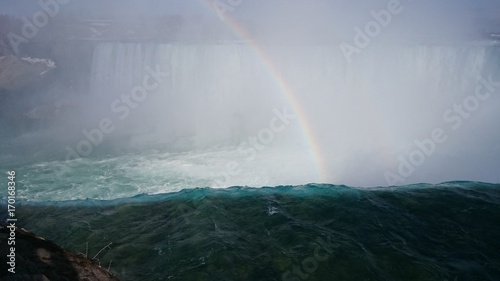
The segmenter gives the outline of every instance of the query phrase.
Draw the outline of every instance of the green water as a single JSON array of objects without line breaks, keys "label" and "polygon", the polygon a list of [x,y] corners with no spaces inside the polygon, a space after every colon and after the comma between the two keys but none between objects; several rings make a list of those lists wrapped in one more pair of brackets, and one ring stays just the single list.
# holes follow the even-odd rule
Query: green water
[{"label": "green water", "polygon": [[392,188],[370,189],[356,189],[343,186],[321,185],[264,188],[194,189],[159,195],[139,195],[131,198],[106,201],[88,200],[57,202],[19,202],[17,213],[20,225],[65,247],[98,259],[103,267],[108,267],[120,280],[451,280],[500,280],[500,224],[500,185],[465,182],[453,182],[439,185],[417,185]]}]

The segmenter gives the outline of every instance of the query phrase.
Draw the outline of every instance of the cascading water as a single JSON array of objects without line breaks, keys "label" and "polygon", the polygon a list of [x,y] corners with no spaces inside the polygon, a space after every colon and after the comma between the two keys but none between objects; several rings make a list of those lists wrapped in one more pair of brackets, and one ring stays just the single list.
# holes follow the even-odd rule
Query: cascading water
[{"label": "cascading water", "polygon": [[[500,48],[488,45],[450,46],[374,46],[357,54],[350,63],[336,46],[280,46],[252,47],[235,44],[214,45],[103,43],[96,47],[92,64],[91,93],[84,97],[84,113],[78,123],[68,122],[58,130],[77,133],[75,138],[68,137],[52,158],[16,164],[9,168],[16,171],[16,214],[19,224],[74,251],[93,253],[122,280],[498,280],[500,265],[498,251],[499,185],[476,182],[450,182],[438,184],[420,184],[383,188],[357,188],[320,183],[327,182],[369,186],[388,185],[387,174],[404,179],[405,183],[466,178],[499,181],[496,169],[499,165],[500,146],[493,130],[497,120]],[[206,187],[231,187],[220,191]]]},{"label": "cascading water", "polygon": [[[178,148],[181,142],[184,150],[206,149],[221,146],[233,146],[231,158],[244,153],[238,153],[236,148],[243,143],[252,144],[248,137],[255,137],[254,146],[260,157],[269,154],[274,156],[247,164],[246,169],[254,171],[279,159],[290,159],[290,155],[299,155],[300,160],[283,171],[286,175],[278,181],[285,181],[290,174],[301,174],[292,183],[315,181],[326,181],[365,185],[385,184],[384,171],[398,168],[398,155],[411,152],[415,140],[427,138],[434,128],[452,125],[456,113],[448,114],[448,121],[442,114],[474,93],[481,79],[500,76],[495,62],[499,62],[500,54],[497,46],[479,43],[457,46],[407,45],[375,46],[347,58],[337,46],[252,46],[236,44],[189,45],[185,44],[123,43],[102,43],[95,50],[92,71],[92,94],[101,98],[105,114],[119,116],[118,106],[129,108],[131,113],[117,123],[122,134],[130,136],[129,145],[140,146],[162,143],[168,149]],[[471,147],[470,143],[487,142],[489,153],[500,153],[493,140],[478,140],[470,130],[459,130],[450,145],[439,148],[434,156],[426,159],[426,168],[453,164],[444,156],[455,155]],[[143,84],[144,77],[148,75],[147,69],[168,73],[143,101],[132,100],[133,105],[127,105],[122,95],[131,96],[134,88]],[[262,130],[267,128],[275,110],[285,108],[297,118],[282,132],[275,132],[268,142]],[[427,169],[409,182],[450,180],[454,175],[441,176]],[[473,119],[480,124],[493,121],[494,115],[479,114]],[[485,107],[498,102],[496,96],[480,106]],[[271,154],[273,144],[280,147],[279,153]],[[235,180],[234,184],[253,184],[249,182]],[[463,164],[456,170],[462,170],[467,166]],[[314,168],[304,169],[304,163]]]},{"label": "cascading water", "polygon": [[[186,44],[114,43],[97,44],[93,56],[91,78],[91,94],[84,96],[80,119],[70,116],[53,128],[43,140],[33,144],[25,144],[25,137],[13,141],[10,151],[20,151],[39,160],[29,164],[24,181],[26,188],[19,194],[33,200],[60,200],[92,198],[107,199],[127,197],[142,193],[163,193],[198,187],[261,186],[292,185],[313,182],[327,182],[366,186],[435,182],[459,179],[498,181],[498,175],[491,170],[498,165],[500,146],[493,129],[499,114],[497,109],[499,102],[495,81],[499,80],[500,50],[498,46],[482,43],[454,46],[409,45],[373,46],[353,56],[350,63],[337,46],[298,45],[294,46],[270,45],[262,47],[234,44],[191,45]],[[37,144],[59,135],[62,139],[52,148]],[[436,128],[441,130],[438,135],[445,143],[428,144]],[[52,183],[50,190],[35,187],[48,181]],[[12,156],[3,156],[6,161],[12,162]],[[489,80],[493,85],[482,85]]]},{"label": "cascading water", "polygon": [[[0,279],[88,280],[95,270],[72,265],[76,260],[66,253],[55,249],[47,240],[94,260],[120,280],[245,280],[249,281],[406,280],[500,280],[500,172],[500,110],[499,0],[464,1],[330,0],[175,1],[171,0],[84,1],[41,0],[37,1],[0,1],[0,57],[0,114],[0,167],[5,173],[0,194],[0,252],[7,254],[9,270],[0,270]],[[37,60],[27,56],[50,58],[53,70],[37,78],[20,81]],[[36,239],[15,228],[25,228],[46,240]],[[23,90],[11,91],[13,85],[23,85]]]}]

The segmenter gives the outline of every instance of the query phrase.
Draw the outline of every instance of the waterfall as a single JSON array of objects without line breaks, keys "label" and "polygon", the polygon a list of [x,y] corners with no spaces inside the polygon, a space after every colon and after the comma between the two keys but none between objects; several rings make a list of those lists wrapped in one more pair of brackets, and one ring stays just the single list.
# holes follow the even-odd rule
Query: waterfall
[{"label": "waterfall", "polygon": [[[311,46],[307,45],[287,46],[273,45],[257,47],[241,44],[218,44],[204,45],[137,43],[109,43],[98,44],[94,52],[91,77],[92,94],[100,98],[108,112],[113,101],[125,105],[122,95],[130,95],[134,88],[141,85],[152,70],[168,72],[156,88],[149,90],[146,99],[129,108],[131,113],[121,120],[121,129],[136,134],[151,134],[167,143],[172,143],[175,139],[192,137],[194,146],[227,145],[255,134],[268,125],[274,109],[287,107],[302,119],[293,129],[303,135],[306,129],[312,133],[308,138],[313,138],[332,169],[340,162],[354,165],[357,169],[364,165],[387,167],[396,164],[397,153],[411,149],[416,139],[427,137],[435,126],[447,125],[442,113],[475,93],[480,78],[498,80],[500,72],[500,50],[498,46],[476,43],[455,46],[413,45],[372,46],[356,55],[351,62],[346,59],[338,46]],[[468,130],[463,130],[453,145],[439,152],[452,155],[464,147],[465,138],[477,143]],[[476,119],[491,122],[497,115],[478,113]],[[481,105],[483,112],[490,112],[491,103],[499,104],[496,97]],[[284,138],[289,140],[299,136],[292,134]],[[475,128],[473,132],[492,128]],[[380,174],[379,170],[371,172]]]}]

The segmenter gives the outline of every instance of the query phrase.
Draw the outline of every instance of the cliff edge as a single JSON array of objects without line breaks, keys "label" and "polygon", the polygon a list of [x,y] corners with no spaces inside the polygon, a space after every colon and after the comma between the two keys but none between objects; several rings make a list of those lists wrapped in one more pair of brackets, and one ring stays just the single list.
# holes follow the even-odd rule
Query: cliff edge
[{"label": "cliff edge", "polygon": [[52,242],[37,236],[21,228],[15,228],[15,246],[8,245],[9,237],[13,235],[10,228],[5,225],[0,225],[0,251],[3,255],[11,251],[11,247],[15,247],[15,273],[10,272],[5,269],[0,272],[0,279],[6,281],[10,280],[37,281],[51,281],[66,280],[77,281],[81,280],[92,281],[118,281],[109,271],[101,267],[95,260],[91,260],[80,254],[76,254],[62,248]]}]

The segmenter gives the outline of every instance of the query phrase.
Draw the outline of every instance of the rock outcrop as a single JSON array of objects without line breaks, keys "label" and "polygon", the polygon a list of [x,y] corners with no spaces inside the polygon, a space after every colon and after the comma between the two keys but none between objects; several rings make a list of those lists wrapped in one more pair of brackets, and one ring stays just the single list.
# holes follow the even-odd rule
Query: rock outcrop
[{"label": "rock outcrop", "polygon": [[55,68],[55,64],[52,60],[27,57],[20,58],[12,55],[8,55],[6,56],[0,56],[0,92],[8,92],[20,90],[43,78],[47,73]]},{"label": "rock outcrop", "polygon": [[[8,272],[6,268],[0,272],[0,280],[52,281],[65,280],[77,281],[81,280],[92,281],[118,281],[109,271],[101,267],[95,260],[91,260],[80,254],[76,254],[62,248],[52,242],[37,236],[21,228],[15,228],[15,273]],[[5,253],[9,253],[10,247],[7,242],[10,234],[10,229],[2,225],[0,228],[0,251],[5,258]],[[5,261],[2,267],[5,268]]]}]

